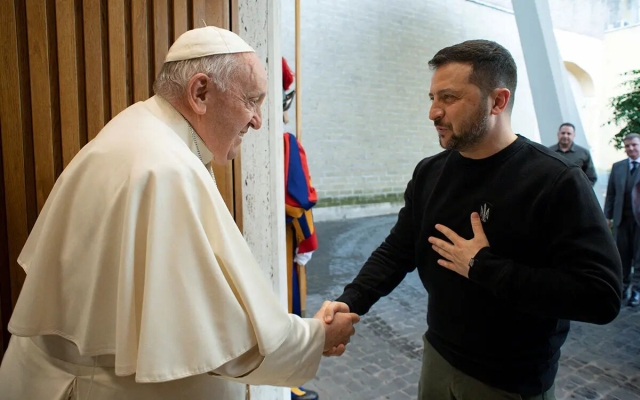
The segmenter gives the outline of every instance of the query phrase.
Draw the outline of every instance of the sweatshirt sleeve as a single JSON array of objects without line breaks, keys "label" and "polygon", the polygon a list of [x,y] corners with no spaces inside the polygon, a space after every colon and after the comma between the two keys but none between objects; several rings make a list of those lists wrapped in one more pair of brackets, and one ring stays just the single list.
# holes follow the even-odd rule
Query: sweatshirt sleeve
[{"label": "sweatshirt sleeve", "polygon": [[542,242],[546,248],[538,249],[549,255],[542,265],[527,265],[510,260],[493,253],[490,247],[482,248],[475,258],[477,262],[468,273],[470,279],[492,291],[497,296],[503,298],[520,310],[541,316],[603,324],[612,321],[619,312],[621,304],[621,263],[617,249],[587,177],[576,167],[565,170],[556,180],[549,195],[549,200],[545,214],[543,231],[547,236]]},{"label": "sweatshirt sleeve", "polygon": [[362,315],[368,312],[371,307],[382,297],[387,295],[402,282],[407,273],[415,270],[413,219],[413,199],[415,172],[414,177],[408,184],[404,196],[405,203],[398,215],[398,220],[384,241],[371,255],[353,281],[345,287],[343,294],[336,300],[347,304],[352,312]]}]

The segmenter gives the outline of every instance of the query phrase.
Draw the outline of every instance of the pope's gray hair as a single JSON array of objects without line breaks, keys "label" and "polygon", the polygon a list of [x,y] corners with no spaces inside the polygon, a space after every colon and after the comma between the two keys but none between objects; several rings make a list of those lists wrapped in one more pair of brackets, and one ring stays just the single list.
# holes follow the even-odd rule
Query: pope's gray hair
[{"label": "pope's gray hair", "polygon": [[187,88],[188,83],[193,76],[199,73],[205,73],[216,85],[219,90],[225,92],[233,83],[233,79],[239,67],[244,64],[240,54],[219,54],[192,59],[168,62],[164,63],[153,85],[153,89],[156,94],[170,101],[174,101],[183,96]]}]

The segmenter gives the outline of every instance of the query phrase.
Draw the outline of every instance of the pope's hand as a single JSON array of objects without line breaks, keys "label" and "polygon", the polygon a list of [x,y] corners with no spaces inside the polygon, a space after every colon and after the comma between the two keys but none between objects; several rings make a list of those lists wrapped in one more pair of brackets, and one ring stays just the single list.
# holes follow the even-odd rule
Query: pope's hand
[{"label": "pope's hand", "polygon": [[323,322],[325,330],[325,345],[323,351],[323,355],[328,356],[339,356],[343,354],[349,341],[351,336],[355,333],[354,324],[358,323],[360,319],[358,315],[349,312],[349,308],[345,303],[325,301],[320,309],[314,317]]}]

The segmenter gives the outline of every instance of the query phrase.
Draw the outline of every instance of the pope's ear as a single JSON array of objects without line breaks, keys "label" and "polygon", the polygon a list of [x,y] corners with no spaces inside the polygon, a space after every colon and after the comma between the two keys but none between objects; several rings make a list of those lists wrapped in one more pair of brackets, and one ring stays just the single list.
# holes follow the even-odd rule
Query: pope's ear
[{"label": "pope's ear", "polygon": [[206,74],[202,73],[197,73],[189,81],[187,88],[187,102],[196,115],[203,115],[207,112],[206,108],[207,97],[211,95],[211,88],[212,82]]}]

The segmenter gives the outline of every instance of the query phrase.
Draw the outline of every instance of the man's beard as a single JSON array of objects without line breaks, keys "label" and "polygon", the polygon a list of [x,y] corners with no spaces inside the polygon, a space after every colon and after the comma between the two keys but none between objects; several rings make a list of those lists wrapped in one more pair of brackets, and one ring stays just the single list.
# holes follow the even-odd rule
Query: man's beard
[{"label": "man's beard", "polygon": [[488,116],[486,109],[487,101],[485,100],[477,109],[474,114],[459,127],[459,132],[454,132],[451,125],[447,126],[440,124],[440,120],[433,121],[436,126],[444,126],[452,132],[451,136],[445,144],[441,138],[440,141],[440,145],[445,149],[459,151],[468,151],[483,139],[488,134]]}]

